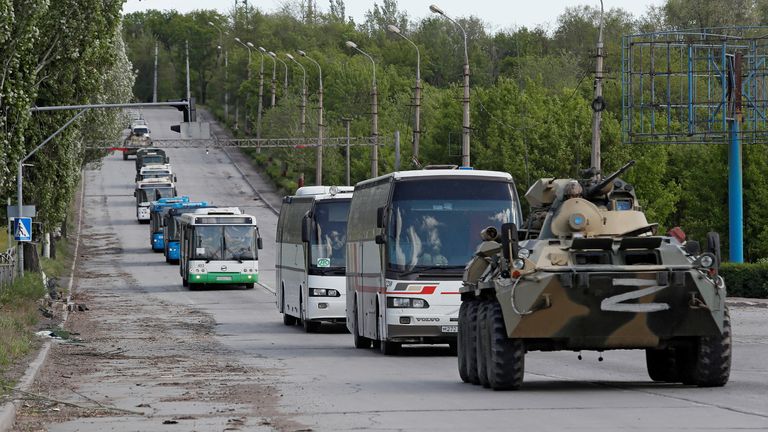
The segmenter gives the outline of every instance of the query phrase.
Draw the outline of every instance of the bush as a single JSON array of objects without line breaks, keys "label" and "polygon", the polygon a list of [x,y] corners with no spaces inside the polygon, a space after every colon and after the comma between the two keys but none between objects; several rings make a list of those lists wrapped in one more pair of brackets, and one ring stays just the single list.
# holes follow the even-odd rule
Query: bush
[{"label": "bush", "polygon": [[729,296],[734,297],[761,298],[768,298],[768,263],[745,263],[741,264],[733,263],[723,263],[720,269],[720,273],[725,280]]}]

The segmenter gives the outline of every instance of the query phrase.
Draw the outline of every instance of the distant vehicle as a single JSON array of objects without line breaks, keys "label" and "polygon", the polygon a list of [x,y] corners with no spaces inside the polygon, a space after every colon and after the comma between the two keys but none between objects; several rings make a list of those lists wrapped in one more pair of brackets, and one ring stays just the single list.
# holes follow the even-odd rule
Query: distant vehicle
[{"label": "distant vehicle", "polygon": [[167,209],[163,214],[163,222],[164,232],[163,236],[164,248],[164,255],[167,263],[178,263],[180,256],[180,248],[179,244],[180,234],[179,224],[180,224],[179,218],[182,214],[195,212],[210,208],[217,208],[206,202],[189,202],[175,205]]},{"label": "distant vehicle", "polygon": [[136,182],[143,180],[151,178],[160,178],[167,179],[176,183],[177,179],[173,173],[171,164],[147,164],[142,167],[139,171],[136,176]]},{"label": "distant vehicle", "polygon": [[292,325],[301,322],[308,333],[318,329],[322,322],[344,322],[346,318],[345,256],[347,219],[353,187],[308,186],[298,189],[295,196],[284,197],[277,226],[277,261],[276,266],[278,289],[278,309],[283,315],[283,324]]},{"label": "distant vehicle", "polygon": [[164,245],[163,231],[164,233],[163,217],[164,211],[175,205],[181,205],[189,202],[189,197],[187,196],[165,198],[161,198],[150,203],[150,227],[149,231],[150,235],[150,247],[155,252],[159,252],[163,251]]},{"label": "distant vehicle", "polygon": [[137,213],[137,218],[140,223],[149,223],[150,217],[150,211],[149,207],[151,202],[163,198],[169,198],[177,196],[176,188],[174,183],[166,179],[159,178],[148,179],[137,182],[134,194],[136,199]]},{"label": "distant vehicle", "polygon": [[165,153],[162,149],[143,149],[136,154],[136,160],[135,162],[137,174],[142,167],[150,165],[159,164],[170,164],[170,159]]},{"label": "distant vehicle", "polygon": [[129,155],[136,155],[138,150],[141,148],[150,147],[152,143],[150,129],[144,120],[136,120],[131,123],[129,135],[125,139],[123,143],[123,148],[119,149],[123,152],[123,160],[127,160]]},{"label": "distant vehicle", "polygon": [[248,289],[252,289],[258,280],[258,250],[263,247],[255,216],[240,213],[240,209],[222,208],[212,208],[193,213],[186,213],[179,216],[180,244],[180,272],[183,286],[188,286],[190,290],[216,284],[242,284]]},{"label": "distant vehicle", "polygon": [[513,181],[509,173],[455,169],[425,169],[420,170],[396,172],[358,183],[355,187],[350,208],[347,230],[347,290],[346,325],[353,335],[356,348],[368,348],[374,341],[384,354],[396,354],[402,344],[448,343],[455,352],[457,342],[458,318],[463,269],[475,251],[477,234],[488,225],[500,227],[502,223],[520,223],[521,213]]}]

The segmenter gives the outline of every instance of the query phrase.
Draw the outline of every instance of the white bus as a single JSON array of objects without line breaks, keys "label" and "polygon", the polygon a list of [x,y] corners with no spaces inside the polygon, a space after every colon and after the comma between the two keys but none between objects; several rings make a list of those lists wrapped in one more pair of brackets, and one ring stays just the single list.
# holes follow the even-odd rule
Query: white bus
[{"label": "white bus", "polygon": [[136,176],[136,182],[137,182],[151,178],[160,178],[165,179],[171,181],[175,183],[177,181],[176,177],[173,172],[172,168],[170,164],[150,164],[142,167],[139,172]]},{"label": "white bus", "polygon": [[278,285],[277,306],[283,317],[284,324],[293,325],[300,321],[307,332],[315,332],[323,322],[344,322],[346,318],[345,283],[345,246],[347,218],[353,187],[308,186],[298,189],[295,196],[284,197],[278,222],[276,239],[277,245],[276,280]]},{"label": "white bus", "polygon": [[512,177],[508,173],[457,169],[426,169],[424,170],[396,172],[358,183],[355,187],[349,213],[347,247],[347,326],[353,336],[356,348],[366,348],[378,345],[384,354],[396,354],[403,343],[416,344],[448,343],[455,352],[463,270],[480,242],[479,234],[482,229],[508,222],[520,223],[522,218]]},{"label": "white bus", "polygon": [[192,290],[215,284],[241,284],[250,290],[258,280],[258,250],[262,248],[262,243],[255,217],[243,213],[238,208],[206,208],[183,214],[179,218],[180,250],[179,268],[183,286],[187,286]]},{"label": "white bus", "polygon": [[176,197],[177,193],[174,183],[166,178],[151,178],[139,181],[137,181],[134,196],[136,199],[136,212],[138,223],[149,223],[150,219],[150,203],[158,199]]}]

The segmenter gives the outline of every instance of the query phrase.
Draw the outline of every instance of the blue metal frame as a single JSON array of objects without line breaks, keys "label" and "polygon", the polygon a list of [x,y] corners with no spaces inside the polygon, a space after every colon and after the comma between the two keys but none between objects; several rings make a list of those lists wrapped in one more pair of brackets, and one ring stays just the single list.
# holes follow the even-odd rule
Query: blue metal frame
[{"label": "blue metal frame", "polygon": [[[167,209],[168,213],[164,216],[164,220],[168,217],[175,218],[186,212],[185,210],[193,210],[199,208],[205,208],[210,207],[209,203],[204,201],[199,202],[188,202],[175,205]],[[178,262],[180,258],[180,247],[178,239],[171,241],[165,236],[163,236],[163,245],[162,249],[167,262],[170,263]]]},{"label": "blue metal frame", "polygon": [[[165,209],[170,208],[175,205],[184,204],[189,202],[189,196],[182,196],[180,197],[176,197],[162,198],[156,201],[150,202],[150,222],[152,220],[152,216],[163,212]],[[150,223],[150,242],[152,250],[158,252],[163,250],[164,243],[162,227],[158,230],[153,231],[151,222]]]},{"label": "blue metal frame", "polygon": [[[743,262],[743,213],[742,144],[768,144],[768,43],[766,26],[743,27],[674,31],[630,35],[622,37],[622,142],[631,144],[728,144],[729,238],[729,259],[733,262]],[[656,87],[657,80],[666,80],[666,100],[658,101]],[[734,75],[736,53],[741,53],[743,60],[741,78]],[[666,115],[666,124],[655,121],[657,113]],[[741,81],[740,93],[732,86]],[[732,97],[739,94],[741,99],[738,103]],[[657,56],[657,51],[664,51],[667,55]],[[646,87],[643,82],[650,79],[651,85]],[[738,104],[742,107],[738,113],[735,108]]]}]

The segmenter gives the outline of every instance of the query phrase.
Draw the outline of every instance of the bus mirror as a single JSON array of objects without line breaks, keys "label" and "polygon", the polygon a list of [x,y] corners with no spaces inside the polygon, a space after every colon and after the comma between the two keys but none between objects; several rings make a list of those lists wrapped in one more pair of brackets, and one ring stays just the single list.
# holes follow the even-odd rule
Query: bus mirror
[{"label": "bus mirror", "polygon": [[375,243],[378,244],[386,244],[386,239],[384,235],[383,234],[379,234],[375,236]]},{"label": "bus mirror", "polygon": [[258,238],[257,239],[257,247],[259,250],[263,249],[263,241],[261,237],[260,237]]},{"label": "bus mirror", "polygon": [[518,242],[518,233],[516,225],[513,223],[504,223],[501,228],[501,234],[502,252],[505,259],[509,262],[517,258],[519,249]]},{"label": "bus mirror", "polygon": [[[384,223],[385,215],[386,211],[386,207],[380,207],[377,209],[376,222],[376,226],[379,228],[383,228],[385,224]],[[382,244],[384,243],[379,243]]]},{"label": "bus mirror", "polygon": [[302,219],[302,229],[301,233],[302,237],[302,242],[307,243],[309,243],[311,239],[311,219],[309,216],[305,215]]}]

